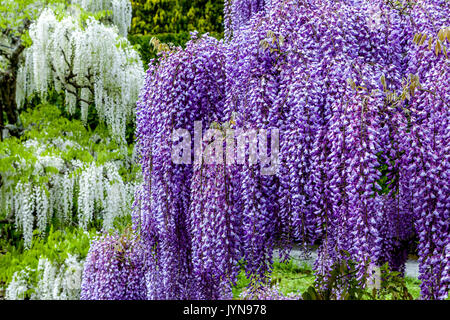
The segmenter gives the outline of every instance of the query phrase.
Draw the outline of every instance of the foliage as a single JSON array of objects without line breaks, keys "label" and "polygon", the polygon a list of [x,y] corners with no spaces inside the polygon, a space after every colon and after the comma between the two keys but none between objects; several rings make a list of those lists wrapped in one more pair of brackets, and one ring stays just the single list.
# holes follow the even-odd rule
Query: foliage
[{"label": "foliage", "polygon": [[302,298],[300,293],[306,291],[314,282],[315,278],[313,274],[311,266],[305,263],[299,265],[292,258],[286,262],[282,262],[275,260],[271,269],[272,270],[268,276],[268,283],[260,285],[255,289],[252,285],[252,280],[246,276],[245,269],[241,269],[236,285],[233,286],[233,299],[252,299],[283,300],[287,298],[295,299],[297,300]]},{"label": "foliage", "polygon": [[183,0],[132,0],[133,16],[130,34],[152,35],[170,33],[176,33],[194,31],[201,33],[210,32],[223,33],[223,1],[217,0],[197,0],[193,1]]},{"label": "foliage", "polygon": [[[191,38],[189,31],[183,31],[178,33],[162,33],[154,35],[129,35],[128,38],[130,42],[139,52],[142,60],[146,68],[152,59],[158,59],[158,50],[152,46],[151,41],[154,37],[162,43],[177,47],[179,46],[185,48],[186,44]],[[220,34],[212,33],[208,33],[212,36],[220,40]]]},{"label": "foliage", "polygon": [[414,300],[416,300],[420,299],[420,284],[421,284],[420,280],[417,279],[412,277],[406,276],[405,275],[405,280],[408,291],[410,293]]},{"label": "foliage", "polygon": [[82,288],[81,293],[81,299],[86,300],[143,300],[147,298],[147,290],[145,278],[145,274],[147,261],[146,256],[146,251],[139,239],[134,237],[128,229],[121,235],[104,235],[100,238],[96,238],[92,244],[87,257],[83,274]]},{"label": "foliage", "polygon": [[300,292],[304,292],[310,286],[314,284],[315,277],[311,266],[305,262],[300,265],[292,258],[287,262],[283,263],[279,261],[275,261],[273,267],[272,271],[270,275],[270,279],[271,283],[276,284],[280,287],[280,292],[286,295]]},{"label": "foliage", "polygon": [[[311,266],[304,262],[300,266],[293,258],[287,262],[274,261],[272,271],[268,277],[269,281],[266,285],[256,290],[257,298],[273,300],[282,300],[288,297],[299,299],[326,299],[327,291],[323,290],[318,290],[318,284],[320,277],[316,278],[314,274]],[[414,278],[408,277],[403,278],[398,272],[393,272],[388,270],[386,265],[384,265],[377,276],[377,287],[368,288],[362,289],[356,282],[354,287],[348,290],[353,293],[353,298],[356,298],[355,293],[359,292],[362,300],[369,300],[416,299],[420,298],[420,281]],[[248,299],[255,298],[254,288],[250,288],[251,280],[246,277],[244,269],[238,276],[238,281],[233,287],[233,299]],[[334,271],[337,277],[344,276],[345,272],[349,272],[346,266],[340,265]],[[337,285],[337,279],[332,285]],[[378,281],[383,277],[385,281]],[[346,298],[351,297],[350,293]]]},{"label": "foliage", "polygon": [[[409,292],[405,280],[399,272],[390,271],[387,263],[382,266],[378,275],[372,269],[373,275],[368,272],[362,275],[362,279],[355,279],[354,274],[358,273],[357,264],[351,260],[344,260],[336,262],[333,266],[329,278],[319,274],[314,285],[309,287],[302,295],[305,300],[334,300],[338,299],[345,300],[361,300],[365,299],[376,300],[412,300],[413,298]],[[362,287],[361,282],[370,284]],[[348,252],[344,254],[349,258],[350,256]]]}]

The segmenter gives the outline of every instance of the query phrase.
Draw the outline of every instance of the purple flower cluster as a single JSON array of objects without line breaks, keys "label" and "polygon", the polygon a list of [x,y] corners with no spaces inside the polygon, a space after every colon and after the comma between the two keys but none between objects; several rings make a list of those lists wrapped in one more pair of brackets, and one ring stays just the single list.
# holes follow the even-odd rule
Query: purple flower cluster
[{"label": "purple flower cluster", "polygon": [[[190,225],[191,187],[194,171],[193,165],[183,164],[174,164],[171,160],[173,147],[178,141],[173,141],[172,132],[177,129],[187,129],[194,138],[194,121],[202,121],[205,128],[222,117],[225,94],[225,75],[223,69],[225,60],[223,43],[205,35],[198,40],[195,33],[187,45],[186,49],[176,48],[169,52],[163,52],[159,58],[159,63],[151,62],[137,108],[137,143],[140,151],[144,182],[136,195],[136,203],[134,217],[135,230],[139,230],[152,256],[147,277],[149,299],[183,299],[195,297],[198,292],[192,271],[202,267],[193,264],[198,260],[192,258],[192,243]],[[197,248],[195,253],[202,256],[202,248]],[[209,242],[203,246],[210,246]],[[194,190],[200,186],[194,186]]]},{"label": "purple flower cluster", "polygon": [[143,300],[147,298],[147,289],[145,281],[146,265],[146,256],[147,252],[140,240],[133,237],[112,235],[105,235],[93,241],[90,248],[84,267],[82,280],[81,295],[81,300]]},{"label": "purple flower cluster", "polygon": [[[198,39],[195,33],[185,50],[177,49],[160,54],[159,62],[150,65],[137,108],[137,136],[145,182],[136,194],[136,204],[133,216],[135,230],[140,233],[151,258],[146,275],[148,299],[218,299],[230,297],[231,285],[236,279],[238,261],[243,258],[246,272],[256,280],[264,280],[271,268],[274,247],[281,246],[287,259],[292,243],[320,244],[315,270],[326,277],[335,261],[351,259],[358,264],[356,278],[362,279],[368,266],[388,263],[393,270],[403,271],[409,248],[415,237],[419,239],[420,273],[423,298],[443,299],[448,295],[449,277],[449,155],[448,58],[428,49],[428,41],[418,47],[411,41],[417,32],[435,37],[440,28],[449,25],[449,1],[431,0],[417,1],[411,8],[401,1],[394,7],[384,1],[308,0],[230,1],[225,4],[226,42],[221,42],[207,36]],[[175,164],[170,161],[173,146],[172,133],[174,129],[186,129],[193,135],[195,121],[202,121],[206,129],[214,122],[227,123],[244,130],[280,130],[280,167],[276,175],[261,175],[264,163],[248,165]],[[402,100],[393,97],[392,92],[405,92],[404,79],[410,79],[409,73],[418,76],[421,86]]]},{"label": "purple flower cluster", "polygon": [[[322,243],[316,268],[325,274],[336,259],[347,259],[341,253],[344,249],[363,267],[370,261],[375,264],[389,262],[392,269],[402,271],[412,237],[419,233],[419,253],[421,257],[421,279],[433,279],[422,285],[423,297],[443,298],[448,291],[448,168],[444,141],[448,135],[448,108],[442,109],[448,99],[446,91],[448,63],[443,54],[435,58],[432,51],[421,50],[418,55],[410,45],[414,34],[431,28],[435,36],[441,27],[449,25],[446,11],[439,8],[449,6],[441,1],[421,1],[409,12],[401,12],[380,1],[358,2],[337,1],[332,3],[317,1],[290,2],[286,1],[253,16],[230,41],[231,55],[228,59],[227,113],[237,112],[240,126],[247,128],[277,126],[282,129],[281,148],[282,165],[279,176],[266,183],[250,167],[243,168],[241,177],[244,224],[244,229],[249,230],[255,225],[266,234],[246,238],[250,272],[267,271],[263,267],[271,264],[271,255],[265,251],[273,246],[273,237],[310,243],[318,240]],[[401,108],[388,106],[381,92],[402,90],[402,80],[412,73],[433,84],[429,91],[420,91],[425,100],[422,107],[427,113],[441,105],[439,130],[435,120],[429,129],[423,121],[432,121],[432,116],[422,113],[422,121],[412,125],[398,122],[407,119]],[[415,129],[426,139],[435,138],[432,151],[422,148],[419,142],[407,145],[404,141]],[[433,204],[439,210],[423,211],[423,197],[417,197],[417,189],[432,199],[440,197],[441,203]],[[380,194],[381,166],[387,165],[388,194]],[[409,162],[413,167],[422,161],[431,173],[415,172],[408,175]],[[422,224],[438,232],[430,240],[423,236]],[[272,190],[280,201],[273,203],[266,190]],[[427,294],[432,283],[440,294]],[[438,273],[430,277],[430,263]],[[436,68],[429,64],[436,60],[441,62]],[[273,221],[269,229],[264,225],[264,221]],[[366,271],[361,267],[359,277]],[[436,181],[424,182],[433,177]]]},{"label": "purple flower cluster", "polygon": [[269,0],[225,0],[225,7],[224,11],[225,23],[225,36],[229,39],[235,34],[239,33],[239,29],[247,23],[251,19],[253,15],[265,9],[266,3],[271,1]]},{"label": "purple flower cluster", "polygon": [[[248,273],[264,275],[271,265],[272,249],[276,243],[288,249],[291,241],[299,241],[309,244],[326,239],[322,242],[342,240],[345,233],[346,243],[336,247],[323,246],[327,257],[335,254],[338,259],[340,250],[352,251],[361,262],[368,259],[376,260],[382,250],[373,244],[384,242],[374,227],[379,223],[376,209],[380,203],[374,198],[376,181],[379,177],[377,153],[383,152],[379,146],[388,133],[379,114],[383,105],[381,96],[370,97],[367,103],[360,98],[353,101],[348,79],[362,87],[367,94],[381,87],[379,78],[386,73],[386,87],[392,89],[400,82],[402,64],[401,47],[396,38],[402,27],[397,16],[379,3],[377,8],[383,12],[378,23],[370,27],[369,23],[373,18],[366,7],[316,1],[285,1],[266,8],[265,12],[254,14],[248,23],[242,26],[229,44],[227,64],[227,90],[226,115],[236,114],[237,126],[247,129],[267,129],[274,127],[281,128],[281,169],[276,177],[264,177],[258,174],[259,166],[244,166],[237,180],[243,189],[241,198],[243,210],[244,250]],[[325,263],[330,266],[334,263],[333,259],[327,258]],[[345,131],[352,124],[355,129]]]},{"label": "purple flower cluster", "polygon": [[[278,127],[278,115],[272,107],[278,95],[279,87],[279,76],[276,69],[277,54],[263,49],[260,44],[267,36],[269,19],[264,19],[262,15],[257,15],[258,19],[252,18],[255,23],[241,29],[228,45],[226,71],[227,76],[225,113],[228,120],[234,117],[236,127],[247,132],[251,130],[266,130],[270,133],[271,128]],[[277,198],[279,187],[279,180],[277,176],[260,174],[264,164],[259,163],[255,164],[238,166],[236,174],[232,176],[232,181],[235,186],[240,188],[240,197],[239,201],[242,212],[242,241],[247,275],[264,277],[271,265],[274,247],[282,226],[287,226],[279,219]],[[250,155],[250,143],[245,150],[246,155]],[[268,156],[272,157],[270,151]],[[256,22],[261,22],[257,26]],[[268,141],[268,146],[272,145]]]},{"label": "purple flower cluster", "polygon": [[[241,258],[241,215],[234,204],[237,194],[230,178],[232,175],[230,171],[233,167],[227,166],[225,156],[222,164],[213,164],[203,163],[194,165],[194,173],[191,186],[190,228],[192,247],[192,272],[196,288],[196,295],[190,298],[206,300],[232,298],[231,283],[235,283],[240,270],[238,262]],[[205,147],[209,144],[205,141]]]}]

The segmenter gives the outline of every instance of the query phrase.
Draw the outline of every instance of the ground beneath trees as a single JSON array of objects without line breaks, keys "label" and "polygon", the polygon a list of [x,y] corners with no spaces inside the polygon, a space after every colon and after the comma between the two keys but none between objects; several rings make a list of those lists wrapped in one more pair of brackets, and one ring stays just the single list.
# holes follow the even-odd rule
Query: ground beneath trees
[{"label": "ground beneath trees", "polygon": [[[309,264],[307,265],[313,266],[315,261],[317,258],[317,253],[315,250],[306,255],[299,247],[294,247],[291,252],[291,256],[298,265],[302,265],[304,263]],[[419,272],[419,264],[417,259],[408,259],[406,266],[405,276],[413,278],[418,278]],[[278,252],[276,249],[275,254],[275,258],[278,258]]]}]

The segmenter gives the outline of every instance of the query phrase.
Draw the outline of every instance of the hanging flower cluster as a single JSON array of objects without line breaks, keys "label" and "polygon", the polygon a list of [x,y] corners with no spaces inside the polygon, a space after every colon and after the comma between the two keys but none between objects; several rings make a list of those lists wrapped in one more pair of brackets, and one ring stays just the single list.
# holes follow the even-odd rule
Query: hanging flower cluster
[{"label": "hanging flower cluster", "polygon": [[270,2],[270,0],[240,0],[242,1],[225,0],[225,10],[224,14],[225,18],[225,34],[227,38],[231,38],[232,35],[238,33],[240,28],[246,24],[252,16],[260,11],[263,11],[265,7],[267,2]]},{"label": "hanging flower cluster", "polygon": [[146,250],[138,238],[126,235],[119,236],[115,235],[104,235],[98,239],[94,240],[90,248],[84,267],[81,289],[81,300],[142,300],[147,298],[147,290],[145,281],[146,261]]},{"label": "hanging flower cluster", "polygon": [[[33,275],[30,269],[28,268],[15,273],[12,280],[6,289],[6,299],[11,300],[24,300],[27,291],[32,291],[30,298],[33,300],[77,300],[80,298],[82,274],[84,261],[79,261],[78,257],[69,254],[67,258],[61,266],[54,264],[45,258],[40,258],[36,272],[37,276]],[[37,283],[33,285],[33,276],[37,277]]]},{"label": "hanging flower cluster", "polygon": [[117,26],[120,35],[127,38],[128,31],[131,25],[132,15],[132,10],[131,1],[127,0],[71,0],[71,4],[78,5],[85,10],[89,12],[96,13],[102,11],[112,11],[112,16],[111,18],[114,25]]},{"label": "hanging flower cluster", "polygon": [[[142,201],[135,216],[135,228],[139,229],[154,257],[154,261],[150,264],[148,278],[148,289],[149,299],[182,299],[196,295],[196,289],[191,278],[192,263],[191,258],[191,239],[189,219],[189,211],[191,195],[191,182],[193,175],[193,166],[186,164],[176,164],[172,162],[172,148],[180,139],[172,136],[174,130],[183,129],[189,133],[189,137],[185,134],[182,138],[187,140],[190,147],[190,138],[194,136],[194,123],[199,120],[206,128],[214,121],[220,120],[225,96],[224,90],[225,78],[223,70],[224,60],[223,43],[207,36],[197,39],[195,34],[184,50],[176,48],[169,52],[162,52],[159,65],[151,64],[137,107],[137,137],[143,171],[144,182],[136,196],[137,202]],[[193,158],[193,152],[190,148],[186,151],[190,162]],[[200,134],[202,135],[202,124],[200,123]],[[209,246],[210,242],[203,245]]]},{"label": "hanging flower cluster", "polygon": [[[95,162],[89,163],[73,160],[66,164],[62,155],[57,151],[67,151],[64,146],[71,150],[83,150],[83,148],[72,141],[61,138],[55,141],[45,143],[37,140],[27,140],[23,145],[23,154],[30,153],[34,158],[22,158],[16,159],[14,154],[9,155],[13,158],[12,167],[16,168],[17,172],[1,172],[5,182],[0,188],[0,213],[8,217],[11,213],[14,218],[16,229],[23,233],[25,247],[30,247],[35,228],[44,234],[53,219],[63,226],[76,221],[85,231],[95,218],[102,218],[103,230],[113,230],[115,219],[129,215],[133,200],[136,186],[134,181],[125,182],[119,173],[121,166],[113,162],[107,162],[103,165]],[[27,177],[27,182],[21,180],[14,182],[17,176]],[[53,149],[53,153],[48,152]]]},{"label": "hanging flower cluster", "polygon": [[[137,136],[145,181],[137,193],[134,215],[135,226],[156,258],[149,268],[147,287],[150,298],[162,299],[209,298],[227,297],[226,273],[233,280],[236,261],[242,257],[247,274],[263,280],[270,269],[275,246],[283,246],[286,259],[291,243],[320,244],[315,270],[326,278],[335,262],[351,259],[357,266],[355,277],[364,286],[363,274],[387,261],[394,270],[403,271],[409,245],[416,235],[419,239],[419,250],[423,297],[443,299],[448,295],[449,273],[448,145],[448,60],[446,50],[448,31],[441,31],[437,37],[426,41],[420,33],[434,35],[448,24],[448,16],[440,7],[448,8],[448,1],[419,1],[411,7],[402,3],[395,6],[381,1],[230,1],[226,2],[227,42],[220,43],[207,37],[192,40],[185,49],[162,53],[159,66],[151,65],[138,103],[137,120]],[[280,169],[273,175],[260,174],[265,164],[213,165],[178,165],[171,163],[172,149],[180,139],[171,137],[174,129],[186,129],[192,136],[196,120],[202,120],[208,126],[213,121],[230,124],[234,128],[258,132],[280,130]],[[413,38],[423,46],[414,47]],[[269,157],[277,151],[270,147]],[[249,143],[244,152],[252,152]],[[259,153],[263,145],[259,140]]]},{"label": "hanging flower cluster", "polygon": [[84,166],[78,179],[79,192],[78,195],[78,217],[80,225],[86,230],[89,223],[93,220],[96,209],[100,209],[104,230],[112,230],[115,218],[122,217],[127,215],[133,200],[133,194],[135,189],[133,183],[125,184],[118,172],[118,168],[112,163],[107,163],[104,167],[94,163],[88,166]]},{"label": "hanging flower cluster", "polygon": [[448,140],[450,136],[449,92],[445,89],[450,83],[449,73],[450,66],[446,51],[450,41],[448,30],[450,19],[446,13],[450,8],[449,3],[444,1],[424,1],[418,3],[412,10],[409,31],[412,40],[408,44],[408,72],[417,76],[419,82],[412,97],[405,105],[408,117],[401,122],[402,134],[399,140],[403,153],[399,170],[400,174],[401,195],[405,206],[413,215],[418,238],[419,270],[422,297],[428,299],[446,299],[450,285],[450,212],[449,201],[450,191],[448,182],[450,170],[450,165]]},{"label": "hanging flower cluster", "polygon": [[[240,271],[238,262],[241,258],[241,215],[234,203],[237,198],[237,192],[230,178],[232,175],[231,171],[233,167],[227,166],[225,152],[221,155],[215,154],[195,165],[191,186],[191,199],[189,214],[190,229],[192,248],[192,269],[193,277],[196,282],[196,291],[197,295],[191,298],[209,300],[225,298],[232,299],[231,284],[235,282]],[[203,144],[205,149],[217,141],[207,141]],[[226,132],[217,131],[219,137],[226,138]],[[219,157],[224,157],[220,162]]]},{"label": "hanging flower cluster", "polygon": [[25,64],[21,67],[18,77],[17,102],[20,107],[26,98],[36,92],[44,99],[48,93],[49,88],[54,88],[58,92],[64,93],[67,111],[72,115],[77,107],[81,107],[81,117],[83,121],[87,121],[89,105],[94,104],[100,120],[105,121],[115,136],[120,140],[125,140],[125,130],[127,122],[133,119],[135,105],[143,79],[144,73],[141,61],[137,52],[133,50],[127,40],[119,37],[115,29],[104,25],[90,17],[83,27],[78,20],[72,16],[59,19],[52,10],[46,8],[30,28],[30,36],[33,42],[32,46],[25,50]]},{"label": "hanging flower cluster", "polygon": [[[324,223],[333,216],[345,216],[344,212],[338,212],[330,200],[333,187],[330,178],[340,171],[334,171],[327,159],[332,146],[324,141],[336,139],[327,134],[336,111],[332,108],[341,109],[335,105],[347,103],[349,87],[348,79],[370,91],[380,87],[379,80],[383,74],[389,74],[385,84],[391,89],[401,80],[401,48],[395,41],[401,27],[395,14],[385,14],[382,20],[384,24],[367,25],[371,18],[367,9],[342,3],[330,4],[317,1],[299,5],[290,2],[272,6],[264,15],[255,15],[231,41],[227,69],[227,114],[237,113],[237,126],[247,128],[281,127],[281,167],[279,176],[267,178],[266,186],[261,181],[262,177],[252,172],[253,168],[244,168],[239,184],[243,185],[242,199],[244,206],[244,227],[246,216],[250,216],[248,236],[253,225],[257,225],[267,239],[249,239],[246,244],[253,247],[254,256],[247,256],[250,265],[256,261],[261,266],[268,266],[272,255],[270,242],[276,238],[300,241],[310,244],[322,238]],[[378,164],[376,154],[381,151],[376,141],[377,147],[371,146],[366,155],[363,151],[360,156],[371,162],[369,170],[375,171]],[[354,122],[360,115],[362,101],[358,100],[348,111],[348,122]],[[377,177],[372,174],[371,179],[363,179],[360,190],[366,191],[369,199]],[[267,230],[257,221],[278,222],[278,229]],[[372,115],[380,111],[380,98],[371,99],[373,105]],[[354,170],[347,161],[336,165],[345,172]],[[339,154],[339,149],[346,146],[334,145],[333,155]],[[252,204],[252,199],[266,198],[258,204]],[[355,201],[345,209],[354,212]],[[268,222],[267,227],[272,228],[277,225]],[[373,125],[377,127],[380,120],[375,119]],[[371,128],[374,136],[379,128]],[[331,230],[329,236],[339,238],[338,234],[331,235]],[[342,156],[347,157],[352,156],[345,152]],[[249,270],[253,274],[258,267]],[[384,136],[379,134],[377,140]],[[268,270],[263,268],[261,274]],[[258,186],[252,189],[251,184]]]}]

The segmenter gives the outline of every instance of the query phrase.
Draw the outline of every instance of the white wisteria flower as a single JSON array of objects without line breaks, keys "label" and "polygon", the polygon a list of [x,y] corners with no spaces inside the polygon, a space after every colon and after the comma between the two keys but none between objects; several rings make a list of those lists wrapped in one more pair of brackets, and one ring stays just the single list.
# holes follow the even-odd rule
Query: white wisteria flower
[{"label": "white wisteria flower", "polygon": [[107,26],[92,18],[88,19],[84,26],[73,16],[67,16],[59,19],[52,10],[47,8],[31,26],[29,31],[33,44],[24,52],[25,62],[19,71],[17,84],[16,101],[19,106],[23,105],[25,98],[35,93],[40,94],[41,98],[45,99],[51,86],[65,95],[65,103],[68,113],[73,114],[77,107],[81,107],[81,117],[83,121],[87,122],[88,107],[94,103],[100,119],[106,123],[115,137],[122,141],[125,141],[125,131],[127,122],[134,119],[134,109],[144,77],[143,65],[138,53],[131,46],[126,38],[120,37],[115,26]]}]

